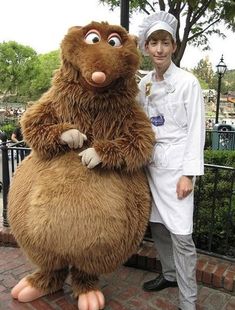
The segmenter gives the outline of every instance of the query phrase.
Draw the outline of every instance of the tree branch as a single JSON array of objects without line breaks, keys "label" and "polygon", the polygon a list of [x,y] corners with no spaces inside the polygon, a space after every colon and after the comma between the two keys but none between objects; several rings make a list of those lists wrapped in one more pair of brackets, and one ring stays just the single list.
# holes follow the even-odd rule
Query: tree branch
[{"label": "tree branch", "polygon": [[193,13],[193,8],[190,6],[189,6],[186,18],[185,26],[184,31],[183,37],[182,41],[184,42],[185,40],[187,43],[187,39],[189,35],[191,28],[190,20]]},{"label": "tree branch", "polygon": [[210,4],[213,0],[209,0],[206,2],[203,1],[199,3],[203,4],[197,9],[199,10],[194,10],[194,12],[192,16],[192,21],[191,19],[190,26],[191,26],[197,22],[202,16],[208,8]]},{"label": "tree branch", "polygon": [[213,25],[220,21],[220,18],[219,18],[212,23],[202,30],[196,33],[190,37],[189,36],[187,41],[189,41],[197,37],[203,33]]},{"label": "tree branch", "polygon": [[166,8],[164,0],[159,0],[159,4],[160,10],[161,10],[165,11],[165,7]]},{"label": "tree branch", "polygon": [[[155,10],[151,3],[148,1],[146,1],[146,5],[148,5],[151,9],[154,13],[155,11]],[[142,10],[146,12],[147,12],[147,10],[143,8]],[[148,11],[148,16],[150,14]]]},{"label": "tree branch", "polygon": [[[176,65],[180,65],[180,62],[182,58],[187,45],[188,37],[189,34],[191,29],[190,22],[191,17],[193,13],[193,8],[190,6],[189,5],[186,19],[185,26],[182,40],[181,42],[178,34],[177,38],[177,49],[175,61]],[[178,33],[178,31],[176,32]]]},{"label": "tree branch", "polygon": [[173,2],[170,0],[168,0],[168,2],[169,10],[168,10],[170,13],[173,8],[173,6],[174,2],[173,4],[174,0]]}]

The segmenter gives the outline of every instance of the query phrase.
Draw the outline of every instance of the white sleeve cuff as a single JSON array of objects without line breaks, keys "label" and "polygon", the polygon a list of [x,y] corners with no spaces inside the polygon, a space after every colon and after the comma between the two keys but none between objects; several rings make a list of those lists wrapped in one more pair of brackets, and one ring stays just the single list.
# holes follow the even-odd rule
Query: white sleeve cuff
[{"label": "white sleeve cuff", "polygon": [[203,175],[204,173],[204,161],[202,160],[189,160],[191,161],[184,162],[183,165],[183,175],[189,175],[194,176]]}]

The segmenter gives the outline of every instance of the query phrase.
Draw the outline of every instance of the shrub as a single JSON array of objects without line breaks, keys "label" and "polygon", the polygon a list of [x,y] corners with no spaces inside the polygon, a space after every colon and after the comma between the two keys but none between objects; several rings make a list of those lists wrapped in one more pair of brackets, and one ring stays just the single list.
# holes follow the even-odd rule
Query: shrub
[{"label": "shrub", "polygon": [[10,123],[9,124],[5,124],[0,127],[0,129],[3,133],[4,131],[7,136],[8,141],[9,140],[11,139],[11,135],[14,130],[15,130],[16,126],[16,124]]}]

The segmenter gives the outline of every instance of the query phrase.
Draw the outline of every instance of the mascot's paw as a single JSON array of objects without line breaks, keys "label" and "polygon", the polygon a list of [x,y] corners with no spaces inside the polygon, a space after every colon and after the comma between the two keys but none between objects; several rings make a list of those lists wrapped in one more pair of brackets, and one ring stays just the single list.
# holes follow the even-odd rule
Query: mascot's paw
[{"label": "mascot's paw", "polygon": [[102,292],[97,290],[93,290],[95,291],[89,291],[88,293],[84,293],[79,295],[78,304],[78,309],[81,310],[97,310],[104,309],[105,301],[104,296]]},{"label": "mascot's paw", "polygon": [[63,132],[60,139],[62,144],[67,144],[71,149],[75,149],[80,148],[83,146],[84,141],[88,140],[87,139],[86,135],[81,133],[79,130],[75,129],[71,129],[64,132]]},{"label": "mascot's paw", "polygon": [[40,290],[30,285],[25,277],[12,289],[11,294],[14,299],[18,299],[18,301],[23,302],[29,302],[41,297],[45,295],[47,295],[47,293],[43,292]]},{"label": "mascot's paw", "polygon": [[87,149],[79,153],[79,157],[80,155],[82,158],[82,164],[88,168],[91,169],[98,165],[100,162],[101,164],[101,160],[99,156],[94,148],[87,148]]}]

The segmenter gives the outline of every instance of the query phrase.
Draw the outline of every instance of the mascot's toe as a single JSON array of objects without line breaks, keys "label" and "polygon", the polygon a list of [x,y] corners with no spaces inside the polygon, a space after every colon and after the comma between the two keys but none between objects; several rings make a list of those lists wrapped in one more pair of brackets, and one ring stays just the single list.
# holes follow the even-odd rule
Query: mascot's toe
[{"label": "mascot's toe", "polygon": [[99,310],[104,309],[105,302],[104,297],[104,296],[101,291],[95,290],[97,291],[90,291],[87,293],[81,294],[79,295],[78,304],[78,309],[81,310]]},{"label": "mascot's toe", "polygon": [[47,294],[48,293],[43,292],[40,290],[36,288],[31,286],[28,282],[26,278],[24,278],[12,289],[11,294],[14,299],[18,299],[18,301],[23,302],[29,302],[41,297]]},{"label": "mascot's toe", "polygon": [[18,296],[19,292],[29,285],[29,284],[26,279],[26,277],[22,279],[14,286],[15,287],[11,290],[11,294],[14,299],[18,299]]},{"label": "mascot's toe", "polygon": [[40,290],[36,288],[31,286],[28,286],[23,289],[22,289],[18,295],[18,301],[23,302],[29,302],[39,298],[45,295],[47,295],[47,293],[43,292]]}]

